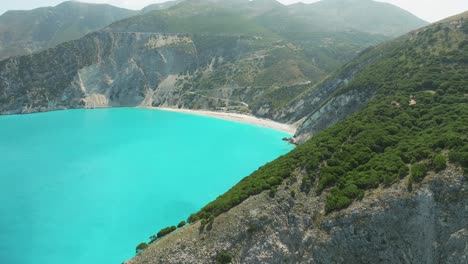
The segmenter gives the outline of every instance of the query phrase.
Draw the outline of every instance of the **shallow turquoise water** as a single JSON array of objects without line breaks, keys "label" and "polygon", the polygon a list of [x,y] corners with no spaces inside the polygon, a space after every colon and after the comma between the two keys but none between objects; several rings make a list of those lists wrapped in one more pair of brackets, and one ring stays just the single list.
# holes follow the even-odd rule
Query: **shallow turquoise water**
[{"label": "shallow turquoise water", "polygon": [[134,255],[135,246],[163,227],[176,224],[227,190],[260,166],[293,149],[280,139],[288,134],[270,129],[205,117],[169,112],[142,109],[121,108],[94,110],[72,110],[28,115],[0,116],[0,262],[8,264],[46,264],[120,263]]}]

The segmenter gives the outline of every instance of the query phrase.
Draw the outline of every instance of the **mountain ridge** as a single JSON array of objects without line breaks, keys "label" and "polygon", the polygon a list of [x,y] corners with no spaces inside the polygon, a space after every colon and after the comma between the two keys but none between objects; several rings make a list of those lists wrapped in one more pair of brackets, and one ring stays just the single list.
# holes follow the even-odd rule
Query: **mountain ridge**
[{"label": "mountain ridge", "polygon": [[[404,36],[367,50],[323,83],[323,88],[331,84],[331,89],[320,89],[329,96],[317,103],[317,111],[312,111],[308,118],[317,117],[310,125],[323,118],[326,123],[316,129],[308,140],[289,153],[262,167],[189,218],[190,225],[159,239],[152,240],[149,246],[128,263],[190,263],[207,262],[230,263],[459,263],[468,255],[466,246],[468,242],[467,222],[468,138],[466,133],[468,121],[467,97],[468,27],[466,13],[411,32]],[[347,113],[338,117],[337,113]]]},{"label": "mountain ridge", "polygon": [[[0,87],[3,91],[1,113],[21,113],[83,107],[137,106],[143,104],[150,106],[163,106],[230,111],[248,113],[268,118],[275,118],[288,101],[306,90],[368,46],[377,44],[389,37],[359,32],[332,32],[308,33],[297,36],[286,35],[264,20],[259,24],[259,18],[269,14],[271,10],[286,8],[276,1],[233,1],[226,3],[222,1],[189,1],[176,4],[164,10],[157,10],[121,20],[78,40],[65,43],[46,51],[5,61],[2,65],[16,65],[4,70],[4,82]],[[97,55],[93,53],[108,49],[107,45],[113,45],[120,54],[99,52],[98,60],[93,60],[92,65],[82,65],[82,59],[69,59],[65,67],[71,72],[65,72],[57,66],[53,74],[62,85],[58,91],[56,84],[40,77],[37,63],[51,63],[78,50],[83,58]],[[142,85],[131,90],[123,72],[128,73],[127,66],[136,82]],[[32,77],[20,81],[16,79],[27,73]],[[101,77],[91,73],[90,68],[102,73]],[[112,43],[124,39],[128,42]],[[179,61],[172,61],[172,57],[178,57]],[[103,43],[104,38],[111,43]],[[33,98],[28,93],[37,94]],[[172,69],[181,70],[176,73]]]},{"label": "mountain ridge", "polygon": [[72,1],[67,1],[53,7],[44,7],[31,10],[9,11],[0,16],[0,59],[37,52],[57,45],[64,42],[80,38],[86,34],[99,29],[109,24],[114,21],[136,14],[137,12],[104,4],[91,4]]}]

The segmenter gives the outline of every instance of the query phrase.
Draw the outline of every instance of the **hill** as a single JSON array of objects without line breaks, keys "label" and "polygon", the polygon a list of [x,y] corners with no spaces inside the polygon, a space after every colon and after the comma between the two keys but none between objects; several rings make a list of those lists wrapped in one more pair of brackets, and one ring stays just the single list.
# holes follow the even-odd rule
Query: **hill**
[{"label": "hill", "polygon": [[174,1],[169,1],[165,2],[152,4],[143,8],[140,12],[145,13],[158,10],[162,10],[167,9],[183,1],[184,0],[172,0]]},{"label": "hill", "polygon": [[224,260],[246,263],[424,263],[432,262],[461,263],[466,256],[468,179],[468,70],[467,13],[460,15],[418,30],[365,51],[326,80],[300,96],[301,106],[308,109],[306,119],[296,136],[304,143],[291,152],[262,167],[189,218],[191,225],[158,240],[128,263],[170,263],[198,261],[209,262]]},{"label": "hill", "polygon": [[[4,79],[0,86],[0,113],[23,113],[71,108],[148,105],[231,111],[246,113],[283,120],[280,114],[291,100],[299,96],[365,48],[385,40],[387,36],[358,31],[339,32],[335,31],[310,32],[306,34],[288,35],[262,18],[267,17],[273,22],[272,14],[277,10],[285,10],[289,8],[273,0],[231,0],[227,1],[211,0],[187,0],[170,6],[166,9],[152,11],[115,22],[103,29],[75,41],[64,43],[52,49],[29,56],[14,58],[2,62],[0,72]],[[49,65],[45,69],[40,65]]]},{"label": "hill", "polygon": [[310,27],[306,28],[302,27],[296,27],[295,30],[324,32],[333,31],[343,32],[344,31],[357,31],[394,37],[408,32],[413,29],[427,25],[428,23],[416,17],[412,14],[396,6],[386,3],[378,2],[370,0],[324,0],[310,4],[304,4],[300,3],[289,6],[288,10],[291,16],[297,19],[304,20]]},{"label": "hill", "polygon": [[52,47],[64,42],[80,38],[89,33],[97,30],[113,22],[136,14],[137,12],[108,5],[100,4],[91,4],[69,1],[58,5],[54,7],[48,7],[40,8],[28,11],[9,11],[0,16],[0,59],[34,52]]}]

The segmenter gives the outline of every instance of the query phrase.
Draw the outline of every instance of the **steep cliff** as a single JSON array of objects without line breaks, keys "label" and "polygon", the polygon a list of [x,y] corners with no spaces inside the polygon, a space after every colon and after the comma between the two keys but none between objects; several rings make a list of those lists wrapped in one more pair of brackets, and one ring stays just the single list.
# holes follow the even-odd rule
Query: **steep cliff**
[{"label": "steep cliff", "polygon": [[[251,197],[238,206],[216,218],[209,227],[200,228],[200,222],[185,227],[155,243],[126,264],[173,263],[224,263],[216,260],[222,254],[229,255],[232,263],[410,263],[418,264],[437,263],[464,263],[468,256],[468,183],[457,169],[451,168],[443,172],[429,176],[418,186],[408,192],[406,179],[388,188],[379,188],[367,194],[365,198],[346,210],[326,215],[323,210],[325,196],[316,196],[314,192],[305,194],[300,191],[301,176],[297,175],[296,181],[287,181],[279,188],[274,197],[270,197],[267,192]],[[295,197],[290,196],[292,191],[296,192]]]},{"label": "steep cliff", "polygon": [[[34,55],[11,58],[0,62],[0,112],[5,113],[25,113],[69,108],[92,107],[154,105],[166,105],[190,108],[205,108],[212,109],[216,107],[248,108],[247,102],[252,101],[270,86],[257,89],[241,84],[255,81],[255,71],[268,71],[262,56],[274,49],[292,52],[286,43],[274,42],[255,37],[245,36],[195,36],[172,34],[118,32],[106,30],[91,34],[79,40],[62,44],[55,48]],[[305,81],[304,74],[298,71],[296,77],[277,81],[282,82]],[[317,76],[321,76],[320,70],[316,70]],[[274,62],[273,67],[279,62]]]}]

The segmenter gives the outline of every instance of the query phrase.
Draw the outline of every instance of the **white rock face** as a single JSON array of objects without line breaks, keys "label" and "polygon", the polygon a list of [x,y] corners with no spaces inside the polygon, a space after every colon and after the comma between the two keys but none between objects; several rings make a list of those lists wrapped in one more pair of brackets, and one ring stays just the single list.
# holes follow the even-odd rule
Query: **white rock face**
[{"label": "white rock face", "polygon": [[[408,193],[406,179],[387,188],[382,188],[370,191],[363,200],[342,211],[326,215],[323,211],[325,198],[312,192],[305,194],[299,191],[300,179],[294,183],[286,183],[279,189],[274,198],[270,198],[267,192],[251,197],[236,207],[216,218],[211,229],[200,232],[198,223],[187,226],[165,237],[128,262],[126,264],[159,263],[215,263],[215,256],[222,251],[228,251],[233,257],[232,263],[362,263],[413,263],[417,264],[438,263],[466,263],[468,252],[468,183],[459,170],[452,167],[436,175],[430,175],[412,191]],[[296,197],[292,198],[290,194],[291,190],[296,190]]]}]

